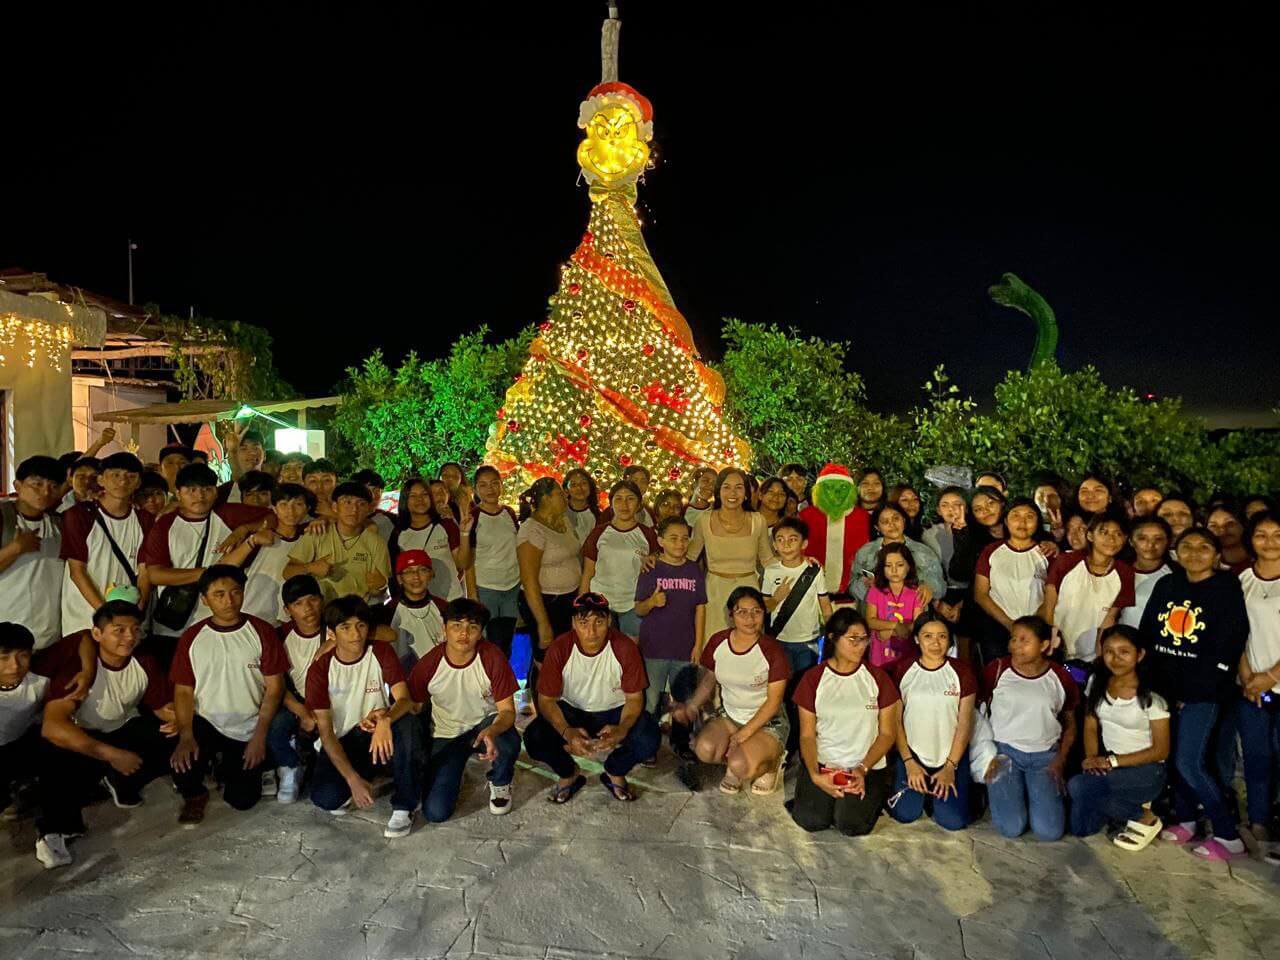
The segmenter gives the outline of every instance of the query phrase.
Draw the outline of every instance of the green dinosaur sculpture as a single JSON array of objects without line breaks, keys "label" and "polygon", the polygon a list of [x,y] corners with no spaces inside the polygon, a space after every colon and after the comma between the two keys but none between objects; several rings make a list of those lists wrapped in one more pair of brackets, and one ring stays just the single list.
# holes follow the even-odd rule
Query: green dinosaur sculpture
[{"label": "green dinosaur sculpture", "polygon": [[1058,328],[1054,312],[1044,298],[1014,274],[1006,272],[1002,276],[1001,282],[990,287],[988,292],[996,303],[1020,311],[1036,322],[1037,334],[1028,369],[1032,369],[1045,362],[1055,360],[1058,341]]}]

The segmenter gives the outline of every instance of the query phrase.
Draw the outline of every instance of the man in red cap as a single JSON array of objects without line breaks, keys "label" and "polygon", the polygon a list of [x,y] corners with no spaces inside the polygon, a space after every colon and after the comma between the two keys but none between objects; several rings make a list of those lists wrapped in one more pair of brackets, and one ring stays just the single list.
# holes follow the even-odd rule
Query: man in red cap
[{"label": "man in red cap", "polygon": [[819,473],[812,487],[812,505],[801,511],[800,516],[810,528],[805,554],[823,564],[827,582],[827,592],[833,596],[848,594],[856,553],[870,538],[870,516],[865,509],[857,505],[858,491],[848,467],[830,462]]},{"label": "man in red cap", "polygon": [[396,650],[407,668],[444,640],[444,614],[447,605],[444,601],[431,595],[428,588],[433,576],[432,561],[426,551],[414,549],[402,552],[396,557],[395,574],[399,587],[398,596],[385,607],[390,616],[390,625],[397,635]]}]

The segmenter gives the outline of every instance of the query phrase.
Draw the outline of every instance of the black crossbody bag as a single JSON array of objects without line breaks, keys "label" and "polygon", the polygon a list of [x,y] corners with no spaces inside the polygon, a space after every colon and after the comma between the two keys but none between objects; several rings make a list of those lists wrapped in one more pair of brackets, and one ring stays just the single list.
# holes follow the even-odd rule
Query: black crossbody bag
[{"label": "black crossbody bag", "polygon": [[[186,625],[199,600],[199,589],[197,583],[177,586],[167,586],[161,593],[153,617],[154,621],[171,630],[182,630]],[[193,565],[198,565],[202,562],[210,534],[212,516],[205,520],[205,530],[198,549],[193,560]]]}]

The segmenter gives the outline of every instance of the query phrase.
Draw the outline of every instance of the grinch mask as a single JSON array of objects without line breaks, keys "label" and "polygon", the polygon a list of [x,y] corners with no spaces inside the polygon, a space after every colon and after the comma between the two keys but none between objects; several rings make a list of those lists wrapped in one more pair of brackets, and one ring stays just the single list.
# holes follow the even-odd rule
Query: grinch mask
[{"label": "grinch mask", "polygon": [[831,521],[838,521],[849,515],[857,505],[858,490],[856,485],[849,478],[838,476],[828,476],[819,479],[813,486],[813,502]]}]

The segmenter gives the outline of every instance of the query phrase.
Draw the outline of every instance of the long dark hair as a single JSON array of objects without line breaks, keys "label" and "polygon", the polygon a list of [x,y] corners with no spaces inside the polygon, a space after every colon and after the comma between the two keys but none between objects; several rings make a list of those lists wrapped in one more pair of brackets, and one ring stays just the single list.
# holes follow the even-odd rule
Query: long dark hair
[{"label": "long dark hair", "polygon": [[730,475],[736,474],[743,480],[744,490],[744,497],[742,509],[747,512],[753,512],[755,508],[751,502],[752,480],[746,471],[737,467],[731,466],[723,469],[718,473],[714,491],[713,508],[717,510],[722,509],[721,490],[724,483]]},{"label": "long dark hair", "polygon": [[568,484],[570,479],[576,475],[580,475],[586,479],[589,488],[588,495],[587,508],[597,520],[600,513],[598,488],[594,477],[586,470],[582,468],[574,468],[565,474],[562,485],[568,499]]},{"label": "long dark hair", "polygon": [[[1096,715],[1098,705],[1107,694],[1109,682],[1113,675],[1105,663],[1103,658],[1100,654],[1093,663],[1086,690],[1085,701],[1087,714]],[[1130,643],[1140,653],[1143,648],[1138,630],[1126,624],[1116,624],[1103,631],[1099,643],[1099,650],[1109,637],[1118,636]],[[1145,709],[1150,706],[1152,694],[1145,668],[1146,660],[1138,661],[1135,671],[1138,682],[1137,697],[1141,706]]]},{"label": "long dark hair", "polygon": [[917,568],[912,551],[904,544],[890,543],[884,545],[878,552],[874,572],[874,581],[877,588],[885,591],[889,586],[889,582],[885,573],[885,564],[887,557],[896,553],[904,557],[907,563],[908,568],[905,585],[910,588],[915,588],[919,586]]},{"label": "long dark hair", "polygon": [[435,506],[430,487],[431,482],[420,476],[414,476],[405,480],[400,489],[397,513],[397,526],[402,529],[410,529],[412,520],[408,506],[409,492],[414,485],[422,485],[427,493],[429,508],[429,515],[433,524],[441,522],[441,518]]}]

